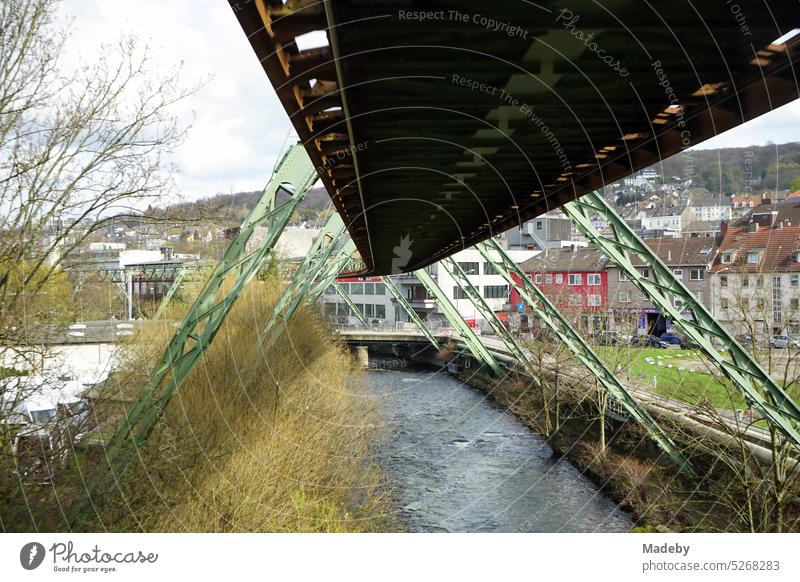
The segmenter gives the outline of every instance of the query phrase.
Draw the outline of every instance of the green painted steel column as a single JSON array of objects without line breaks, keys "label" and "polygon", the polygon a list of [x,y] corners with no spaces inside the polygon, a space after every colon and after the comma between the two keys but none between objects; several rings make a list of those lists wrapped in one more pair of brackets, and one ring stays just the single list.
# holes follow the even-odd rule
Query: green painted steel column
[{"label": "green painted steel column", "polygon": [[472,284],[467,275],[454,259],[449,257],[439,262],[464,291],[465,295],[502,341],[506,347],[522,366],[532,373],[532,365],[527,355],[517,343],[510,332],[493,311]]},{"label": "green painted steel column", "polygon": [[590,346],[542,292],[527,278],[525,274],[495,240],[490,239],[475,246],[487,262],[491,263],[495,268],[519,294],[536,316],[550,329],[554,332],[565,345],[589,370],[594,375],[607,391],[639,424],[643,426],[653,440],[683,469],[692,472],[690,463],[680,452],[675,444],[644,407],[640,406]]},{"label": "green painted steel column", "polygon": [[437,350],[441,348],[440,344],[434,335],[419,316],[413,309],[411,305],[403,295],[401,290],[391,278],[391,276],[383,276],[382,279],[386,287],[395,299],[395,300],[408,314],[423,334]]},{"label": "green painted steel column", "polygon": [[[274,246],[294,211],[317,178],[316,171],[303,146],[297,143],[288,150],[254,208],[246,218],[196,300],[185,316],[151,374],[148,383],[119,426],[106,449],[106,458],[111,472],[87,484],[84,498],[77,503],[67,525],[72,525],[88,517],[91,510],[91,496],[103,485],[113,484],[113,480],[123,473],[135,454],[137,448],[145,442],[156,421],[209,345],[247,284],[256,273],[266,255]],[[256,227],[267,226],[266,236],[254,250],[248,252],[247,245]],[[291,186],[290,199],[275,208],[276,195],[279,189],[286,189],[286,185]]]},{"label": "green painted steel column", "polygon": [[462,340],[473,355],[483,364],[487,366],[495,376],[499,377],[503,374],[500,365],[463,318],[444,292],[425,269],[421,269],[414,272],[416,276],[434,298],[437,304],[449,321],[459,334]]},{"label": "green painted steel column", "polygon": [[350,297],[348,293],[344,291],[340,284],[334,279],[332,284],[334,287],[337,293],[344,301],[351,311],[359,320],[364,326],[369,327],[369,325],[363,313],[357,307]]},{"label": "green painted steel column", "polygon": [[[696,345],[766,419],[796,445],[800,445],[800,408],[792,399],[736,340],[730,332],[712,316],[706,308],[642,240],[634,233],[623,219],[595,191],[569,203],[561,208],[580,231],[602,252],[627,275],[630,280],[666,315],[670,317],[684,336]],[[591,218],[597,214],[611,226],[611,235],[605,235],[592,225]],[[636,257],[649,268],[653,278],[645,278],[633,264],[632,257]],[[726,356],[714,345],[713,340],[719,341],[727,350]],[[681,299],[681,308],[675,308],[673,298]],[[683,311],[689,311],[689,317],[684,316]]]}]

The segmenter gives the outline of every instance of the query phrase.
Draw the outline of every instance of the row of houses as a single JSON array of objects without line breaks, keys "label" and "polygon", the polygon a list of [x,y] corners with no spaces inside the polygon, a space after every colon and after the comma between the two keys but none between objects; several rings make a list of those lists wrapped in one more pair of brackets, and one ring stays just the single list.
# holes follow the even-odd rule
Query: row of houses
[{"label": "row of houses", "polygon": [[[719,235],[712,238],[658,238],[645,241],[658,256],[709,310],[715,318],[735,333],[780,334],[800,335],[800,197],[777,204],[765,203],[754,207],[751,213],[733,222],[721,222]],[[561,309],[582,314],[585,326],[591,329],[614,329],[659,335],[671,330],[671,322],[638,289],[617,266],[596,250],[587,248],[549,249],[521,264],[522,269]],[[635,263],[643,277],[650,277],[650,265]],[[512,293],[511,302],[520,300]],[[676,297],[674,307],[681,307]]]},{"label": "row of houses", "polygon": [[[666,237],[646,239],[646,243],[717,319],[735,333],[780,334],[800,335],[800,198],[794,197],[779,203],[763,201],[742,218],[720,222],[718,235],[711,237]],[[519,239],[512,238],[508,243],[509,252],[529,278],[564,312],[573,314],[586,331],[608,329],[631,333],[660,335],[671,330],[671,321],[643,295],[618,267],[598,251],[581,243],[543,248],[512,248]],[[467,249],[453,256],[494,311],[523,311],[528,308],[475,249]],[[368,280],[353,279],[340,281],[362,311],[370,318],[407,321],[407,314],[396,304],[378,279]],[[425,320],[443,318],[435,303],[412,272],[393,276],[416,312]],[[477,323],[478,315],[461,290],[440,266],[434,265],[429,270],[466,320]],[[330,313],[344,319],[349,310],[332,288],[323,298]],[[634,263],[644,277],[650,276],[651,265]],[[544,218],[542,238],[546,238],[548,220]],[[680,307],[679,298],[674,298],[674,307]]]}]

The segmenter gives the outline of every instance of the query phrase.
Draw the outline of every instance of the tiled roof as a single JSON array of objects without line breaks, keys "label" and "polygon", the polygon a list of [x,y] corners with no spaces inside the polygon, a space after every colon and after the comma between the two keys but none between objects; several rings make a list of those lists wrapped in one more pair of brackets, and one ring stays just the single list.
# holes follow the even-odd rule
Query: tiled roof
[{"label": "tiled roof", "polygon": [[[699,266],[709,264],[713,258],[716,251],[715,239],[711,237],[688,237],[686,238],[670,238],[646,239],[645,243],[652,249],[665,264],[677,266]],[[635,266],[648,266],[642,261],[638,261],[634,259]]]},{"label": "tiled roof", "polygon": [[[726,269],[737,272],[800,272],[800,264],[795,261],[795,255],[800,249],[800,226],[795,226],[779,228],[760,228],[753,232],[749,232],[746,226],[730,226],[719,245],[720,255],[727,251],[736,251],[733,262],[729,264],[721,264],[721,256],[717,257],[712,267],[712,272],[718,272]],[[755,250],[763,251],[760,261],[754,264],[746,263],[747,252]]]},{"label": "tiled roof", "polygon": [[607,257],[595,249],[584,247],[576,247],[574,250],[570,248],[560,249],[549,249],[527,260],[520,264],[521,269],[526,273],[539,272],[599,271],[604,270],[608,261]]}]

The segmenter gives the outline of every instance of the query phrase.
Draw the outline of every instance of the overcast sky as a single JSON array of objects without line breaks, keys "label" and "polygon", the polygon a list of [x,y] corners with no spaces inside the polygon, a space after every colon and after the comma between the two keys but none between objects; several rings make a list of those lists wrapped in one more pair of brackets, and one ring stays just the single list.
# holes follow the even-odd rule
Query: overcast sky
[{"label": "overcast sky", "polygon": [[[134,33],[159,54],[165,69],[183,61],[187,84],[209,79],[198,94],[191,97],[184,103],[179,116],[187,122],[194,117],[188,138],[177,152],[175,162],[180,171],[177,181],[178,192],[191,199],[221,192],[261,190],[275,162],[275,158],[291,126],[227,2],[220,0],[138,0],[131,2],[116,0],[69,0],[62,9],[75,19],[68,51],[70,61],[79,54],[91,59],[101,43],[113,43],[122,33]],[[800,141],[800,102],[795,102],[702,144],[702,149]]]}]

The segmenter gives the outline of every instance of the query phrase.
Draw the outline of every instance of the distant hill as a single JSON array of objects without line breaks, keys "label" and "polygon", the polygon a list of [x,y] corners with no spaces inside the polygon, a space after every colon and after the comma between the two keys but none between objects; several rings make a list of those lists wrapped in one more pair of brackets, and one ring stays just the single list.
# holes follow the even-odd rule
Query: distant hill
[{"label": "distant hill", "polygon": [[[729,194],[748,191],[755,193],[768,189],[789,190],[793,180],[800,180],[800,141],[785,144],[684,152],[651,167],[667,182],[675,180],[681,182],[692,176],[695,187],[704,187],[712,193],[722,193]],[[218,194],[192,202],[175,204],[164,209],[166,213],[186,219],[210,219],[228,225],[239,224],[252,208],[260,195],[259,191]],[[311,190],[305,197],[298,210],[302,220],[313,220],[332,203],[323,186]],[[285,195],[279,195],[279,201],[287,200]]]},{"label": "distant hill", "polygon": [[748,189],[754,193],[768,189],[780,191],[790,189],[792,182],[800,177],[800,141],[791,143],[712,150],[698,150],[681,153],[651,167],[664,177],[664,181],[670,181],[675,177],[681,182],[692,176],[694,186],[707,188],[710,192],[727,194],[741,193]]},{"label": "distant hill", "polygon": [[[229,194],[220,194],[190,202],[180,203],[171,205],[164,209],[164,213],[190,220],[203,219],[209,219],[225,224],[239,224],[244,217],[250,212],[261,195],[261,190],[250,192],[240,192]],[[310,189],[297,209],[302,220],[313,220],[332,203],[324,187]],[[288,200],[288,195],[279,191],[277,199],[278,204]]]}]

